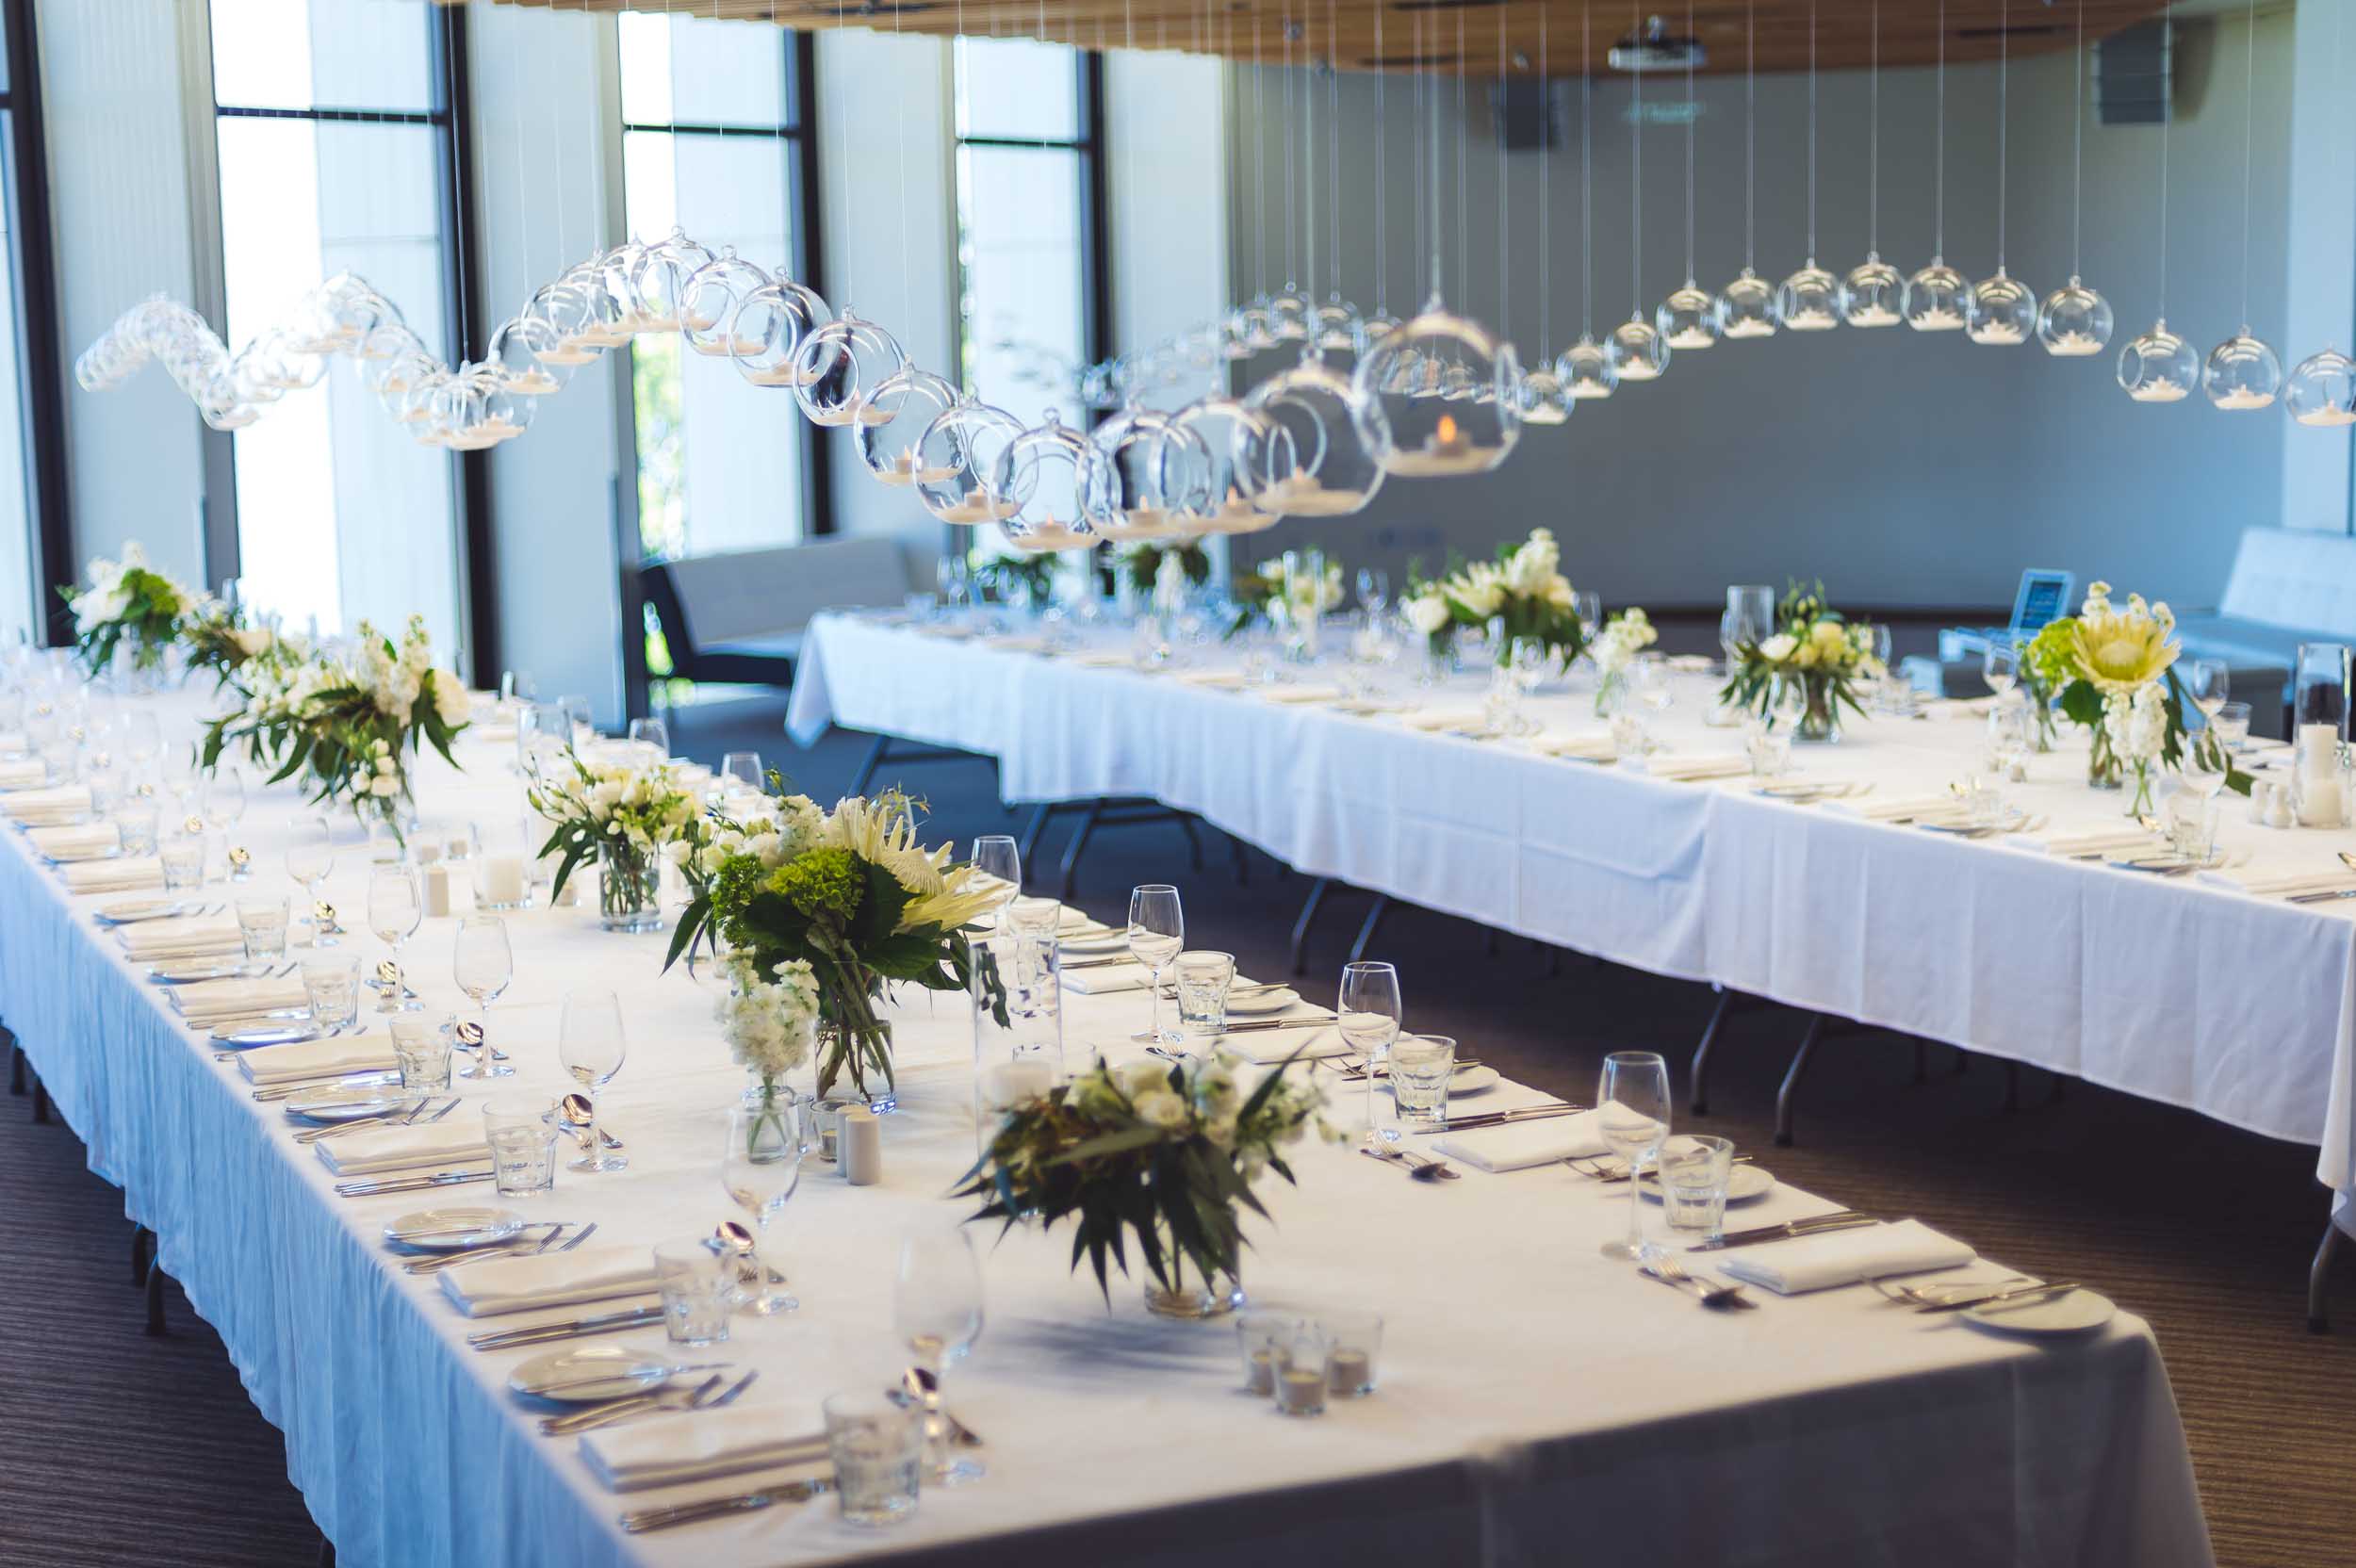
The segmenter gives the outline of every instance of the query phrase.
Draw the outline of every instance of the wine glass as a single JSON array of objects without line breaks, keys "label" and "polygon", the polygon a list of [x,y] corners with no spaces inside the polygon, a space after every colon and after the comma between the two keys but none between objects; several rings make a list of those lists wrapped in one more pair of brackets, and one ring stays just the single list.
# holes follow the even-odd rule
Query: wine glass
[{"label": "wine glass", "polygon": [[754,792],[765,792],[765,773],[759,751],[728,751],[724,756],[720,770],[720,777]]},{"label": "wine glass", "polygon": [[123,718],[123,735],[122,748],[134,772],[145,773],[158,760],[162,750],[160,725],[156,714],[144,709],[127,712]]},{"label": "wine glass", "polygon": [[1379,1128],[1376,1122],[1377,1101],[1375,1091],[1376,1072],[1403,1026],[1403,1000],[1397,968],[1389,962],[1353,961],[1343,966],[1336,1009],[1336,1025],[1345,1041],[1358,1051],[1365,1067],[1367,1094],[1367,1136],[1396,1142],[1399,1135],[1396,1127]]},{"label": "wine glass", "polygon": [[910,1230],[903,1239],[894,1291],[894,1325],[917,1361],[911,1372],[923,1394],[931,1479],[950,1485],[979,1478],[986,1472],[981,1462],[963,1456],[952,1457],[950,1424],[942,1411],[941,1381],[948,1365],[965,1357],[983,1331],[985,1320],[983,1282],[969,1236],[962,1226],[938,1224]]},{"label": "wine glass", "polygon": [[[204,792],[203,813],[209,825],[225,837],[241,818],[246,806],[246,792],[241,771],[233,765],[224,765],[215,770]],[[241,863],[231,870],[229,880],[245,881],[250,874]]]},{"label": "wine glass", "polygon": [[2214,729],[2206,728],[2185,741],[2179,764],[2180,783],[2199,802],[2197,817],[2189,824],[2177,849],[2194,863],[2205,863],[2211,854],[2214,830],[2214,804],[2228,779],[2231,765],[2228,753]]},{"label": "wine glass", "polygon": [[995,908],[1001,912],[1021,893],[1023,877],[1019,846],[1015,839],[1008,835],[988,835],[975,838],[972,863],[978,873],[997,879],[1004,886]]},{"label": "wine glass", "polygon": [[1656,1158],[1670,1130],[1671,1103],[1668,1066],[1661,1055],[1647,1052],[1611,1053],[1604,1060],[1598,1089],[1598,1131],[1606,1145],[1626,1161],[1630,1174],[1628,1225],[1625,1240],[1603,1243],[1603,1256],[1630,1260],[1642,1258],[1644,1248],[1639,1178],[1644,1163]]},{"label": "wine glass", "polygon": [[2019,674],[2019,648],[2009,640],[1991,640],[1985,650],[1983,663],[1985,681],[2002,703],[2007,700],[2017,685]]},{"label": "wine glass", "polygon": [[630,720],[628,738],[632,742],[652,748],[656,760],[667,759],[670,755],[670,742],[666,725],[663,719],[649,716]]},{"label": "wine glass", "polygon": [[378,1012],[388,1013],[420,1009],[421,1004],[409,997],[400,961],[403,944],[417,931],[423,916],[421,890],[416,870],[404,864],[375,866],[370,874],[367,896],[367,912],[370,930],[392,950],[391,974],[379,973],[378,988],[382,996]]},{"label": "wine glass", "polygon": [[626,1058],[626,1043],[618,999],[612,990],[587,989],[568,993],[562,1006],[558,1053],[560,1064],[590,1095],[590,1111],[583,1137],[584,1152],[568,1164],[568,1168],[584,1172],[617,1171],[628,1168],[627,1157],[604,1149],[598,1127],[597,1092],[620,1071]]},{"label": "wine glass", "polygon": [[1385,570],[1363,566],[1355,573],[1355,584],[1358,603],[1365,612],[1370,624],[1379,620],[1389,600],[1389,580]]},{"label": "wine glass", "polygon": [[[731,1109],[720,1177],[724,1190],[753,1219],[756,1234],[752,1257],[759,1266],[752,1278],[761,1282],[773,1266],[763,1255],[768,1250],[773,1221],[796,1189],[804,1153],[796,1103],[784,1099],[762,1104],[739,1104]],[[795,1310],[800,1303],[794,1296],[758,1282],[739,1288],[735,1299],[739,1310],[754,1315],[775,1315]]]},{"label": "wine glass", "polygon": [[497,915],[474,914],[462,921],[457,932],[453,951],[453,979],[460,988],[475,1001],[482,1014],[473,1067],[459,1075],[475,1080],[514,1075],[514,1067],[501,1061],[491,1042],[488,1018],[490,1005],[511,983],[514,971],[512,952],[504,921]]},{"label": "wine glass", "polygon": [[584,745],[596,738],[592,706],[585,695],[567,695],[560,698],[557,705],[564,719],[567,737],[575,746]]},{"label": "wine glass", "polygon": [[335,848],[331,825],[323,819],[313,819],[298,824],[284,857],[287,874],[303,887],[311,908],[303,923],[311,930],[310,945],[323,947],[338,945],[332,927],[318,919],[319,885],[332,873],[335,861]]},{"label": "wine glass", "polygon": [[2230,682],[2227,665],[2221,660],[2197,659],[2184,662],[2182,673],[2184,686],[2196,708],[2205,716],[2213,719],[2227,702],[2230,693]]},{"label": "wine glass", "polygon": [[1176,1031],[1164,1032],[1159,1023],[1162,972],[1184,947],[1184,919],[1178,889],[1169,885],[1141,885],[1133,890],[1128,923],[1128,946],[1133,956],[1150,971],[1151,1030],[1134,1037],[1160,1050],[1171,1050],[1184,1045],[1184,1037]]}]

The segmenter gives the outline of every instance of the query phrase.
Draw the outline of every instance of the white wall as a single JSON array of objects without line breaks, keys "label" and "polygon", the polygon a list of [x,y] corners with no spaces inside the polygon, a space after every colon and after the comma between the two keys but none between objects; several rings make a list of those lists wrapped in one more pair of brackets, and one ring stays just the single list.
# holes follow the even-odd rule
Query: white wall
[{"label": "white wall", "polygon": [[[1219,317],[1226,309],[1229,201],[1224,174],[1228,148],[1220,88],[1227,72],[1210,57],[1139,51],[1112,53],[1106,58],[1105,82],[1114,347],[1121,351],[1143,350]],[[1143,401],[1172,409],[1216,388],[1217,376],[1191,375],[1142,391]]]},{"label": "white wall", "polygon": [[[2324,0],[2300,7],[2287,22],[2295,39],[2292,94],[2299,132],[2289,145],[2288,332],[2282,346],[2286,375],[2307,353],[2327,345],[2356,353],[2356,100],[2348,88],[2356,65],[2356,0]],[[2302,428],[2285,419],[2282,432],[2283,518],[2287,526],[2343,532],[2356,526],[2356,510],[2351,510],[2350,444],[2345,433]]]}]

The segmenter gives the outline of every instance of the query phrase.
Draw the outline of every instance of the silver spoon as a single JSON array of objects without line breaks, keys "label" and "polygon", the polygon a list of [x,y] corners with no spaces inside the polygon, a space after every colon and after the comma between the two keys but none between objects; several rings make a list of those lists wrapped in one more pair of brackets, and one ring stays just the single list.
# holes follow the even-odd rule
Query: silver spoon
[{"label": "silver spoon", "polygon": [[[564,1096],[560,1102],[560,1116],[565,1126],[572,1131],[583,1149],[587,1149],[589,1125],[594,1115],[593,1103],[586,1095],[574,1091]],[[626,1147],[623,1141],[609,1132],[599,1128],[599,1139],[608,1150],[620,1150]]]}]

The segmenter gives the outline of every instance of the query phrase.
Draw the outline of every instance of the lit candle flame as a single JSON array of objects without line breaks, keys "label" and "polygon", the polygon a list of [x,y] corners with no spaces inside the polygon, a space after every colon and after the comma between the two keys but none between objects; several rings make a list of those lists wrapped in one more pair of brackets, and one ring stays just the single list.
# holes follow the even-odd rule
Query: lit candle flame
[{"label": "lit candle flame", "polygon": [[1443,414],[1440,418],[1436,428],[1436,440],[1443,445],[1455,442],[1460,434],[1458,427],[1452,416]]}]

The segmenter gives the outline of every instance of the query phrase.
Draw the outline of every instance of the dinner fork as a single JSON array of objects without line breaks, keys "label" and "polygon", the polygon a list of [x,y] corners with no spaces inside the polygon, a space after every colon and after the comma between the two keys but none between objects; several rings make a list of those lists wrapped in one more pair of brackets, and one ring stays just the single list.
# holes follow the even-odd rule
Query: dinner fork
[{"label": "dinner fork", "polygon": [[1742,1286],[1729,1284],[1714,1285],[1693,1277],[1671,1256],[1661,1251],[1649,1254],[1640,1266],[1642,1272],[1679,1289],[1691,1289],[1705,1307],[1722,1310],[1755,1309],[1759,1303],[1742,1294]]},{"label": "dinner fork", "polygon": [[411,1261],[404,1265],[404,1272],[413,1275],[427,1275],[489,1258],[515,1256],[536,1256],[546,1253],[574,1222],[539,1221],[548,1232],[534,1244],[527,1240],[509,1240]]}]

